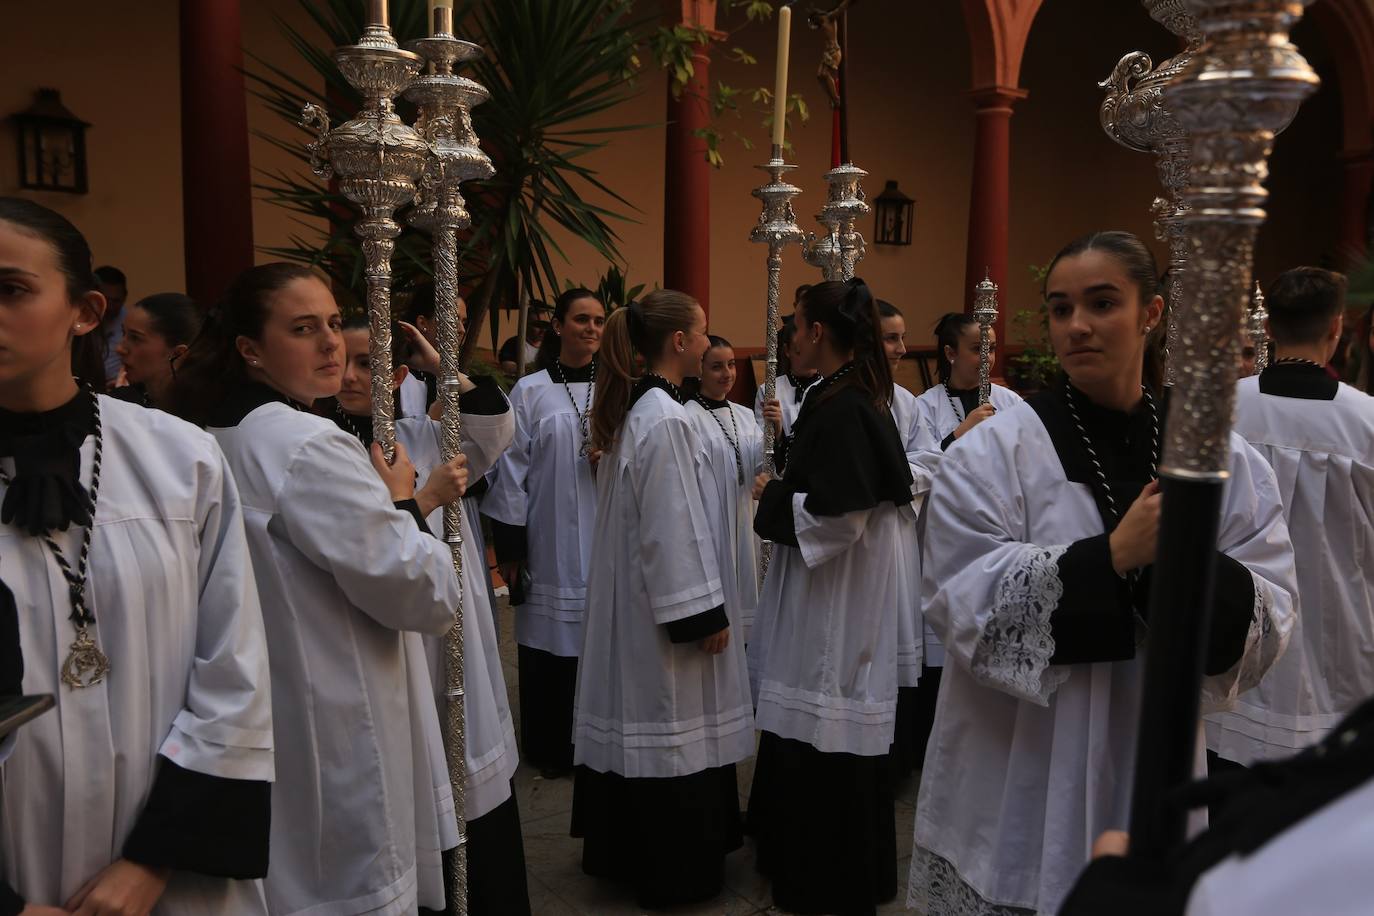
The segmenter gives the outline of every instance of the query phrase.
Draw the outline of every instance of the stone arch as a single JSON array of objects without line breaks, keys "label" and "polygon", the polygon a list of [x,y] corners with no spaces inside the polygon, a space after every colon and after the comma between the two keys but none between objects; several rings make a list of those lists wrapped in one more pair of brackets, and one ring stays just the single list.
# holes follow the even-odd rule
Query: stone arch
[{"label": "stone arch", "polygon": [[1343,132],[1341,158],[1343,172],[1340,239],[1341,257],[1347,261],[1358,260],[1367,253],[1371,229],[1371,199],[1374,192],[1374,10],[1366,0],[1318,0],[1307,13],[1333,51],[1342,104]]}]

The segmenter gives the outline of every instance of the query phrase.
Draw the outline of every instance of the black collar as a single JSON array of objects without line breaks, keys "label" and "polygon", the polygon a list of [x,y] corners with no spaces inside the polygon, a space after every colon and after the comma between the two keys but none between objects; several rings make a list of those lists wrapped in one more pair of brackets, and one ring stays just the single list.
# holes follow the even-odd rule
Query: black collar
[{"label": "black collar", "polygon": [[565,383],[587,383],[593,381],[596,361],[594,358],[584,366],[575,368],[567,366],[560,361],[556,361],[556,370],[551,373],[557,381],[560,377]]},{"label": "black collar", "polygon": [[966,416],[978,407],[979,388],[975,387],[970,389],[955,389],[946,382],[947,393],[952,397],[958,400],[963,408]]},{"label": "black collar", "polygon": [[728,399],[724,400],[718,400],[710,398],[702,394],[698,394],[697,399],[709,410],[728,408],[730,403]]},{"label": "black collar", "polygon": [[13,457],[15,469],[0,512],[0,521],[14,524],[35,534],[53,530],[66,530],[71,524],[86,525],[90,523],[89,498],[80,482],[80,446],[95,430],[95,396],[84,387],[64,405],[49,411],[28,413],[0,409],[0,456]]},{"label": "black collar", "polygon": [[1259,376],[1259,390],[1263,394],[1297,399],[1334,401],[1339,389],[1339,383],[1323,368],[1307,363],[1284,363],[1271,364]]},{"label": "black collar", "polygon": [[263,405],[271,403],[282,403],[301,411],[310,412],[310,408],[269,386],[258,382],[248,382],[228,392],[228,396],[211,412],[206,425],[211,427],[222,428],[237,426],[252,412]]},{"label": "black collar", "polygon": [[802,379],[790,372],[785,375],[794,388],[794,397],[797,402],[801,401],[805,391],[821,377],[818,373]]},{"label": "black collar", "polygon": [[631,408],[645,394],[650,390],[656,388],[666,392],[677,404],[682,404],[684,400],[681,388],[658,375],[650,373],[643,376],[636,382],[631,394],[630,403]]}]

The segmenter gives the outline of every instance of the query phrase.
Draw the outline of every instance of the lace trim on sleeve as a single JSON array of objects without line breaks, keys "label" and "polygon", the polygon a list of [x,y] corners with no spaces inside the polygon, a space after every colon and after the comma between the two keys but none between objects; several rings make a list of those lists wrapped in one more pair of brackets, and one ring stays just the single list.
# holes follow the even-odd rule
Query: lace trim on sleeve
[{"label": "lace trim on sleeve", "polygon": [[1047,706],[1049,697],[1069,676],[1068,666],[1050,667],[1049,662],[1055,651],[1050,619],[1064,593],[1063,583],[1059,577],[1058,562],[1068,547],[1043,548],[1027,544],[1014,566],[998,583],[991,616],[978,641],[972,658],[971,673],[980,682],[1042,706]]},{"label": "lace trim on sleeve", "polygon": [[953,865],[941,856],[917,846],[914,850],[911,864],[906,908],[939,916],[1036,916],[1035,910],[997,904],[987,901],[972,887],[962,879]]},{"label": "lace trim on sleeve", "polygon": [[1286,645],[1291,627],[1285,630],[1276,625],[1273,600],[1262,581],[1254,579],[1254,612],[1241,658],[1232,669],[1223,674],[1204,679],[1201,700],[1201,715],[1231,710],[1240,694],[1258,685],[1262,677],[1277,660]]}]

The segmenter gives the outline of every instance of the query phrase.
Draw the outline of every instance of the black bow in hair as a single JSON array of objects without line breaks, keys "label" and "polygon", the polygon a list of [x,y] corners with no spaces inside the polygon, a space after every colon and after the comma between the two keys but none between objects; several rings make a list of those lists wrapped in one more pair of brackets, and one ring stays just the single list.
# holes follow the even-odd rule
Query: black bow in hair
[{"label": "black bow in hair", "polygon": [[864,281],[856,277],[846,282],[847,289],[845,297],[839,307],[839,312],[849,323],[858,323],[861,311],[870,307],[872,303],[872,294]]}]

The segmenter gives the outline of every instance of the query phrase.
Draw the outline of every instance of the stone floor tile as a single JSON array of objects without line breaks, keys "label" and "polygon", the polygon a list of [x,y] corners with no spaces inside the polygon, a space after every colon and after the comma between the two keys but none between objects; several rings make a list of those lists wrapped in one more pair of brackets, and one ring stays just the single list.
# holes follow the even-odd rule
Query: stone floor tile
[{"label": "stone floor tile", "polygon": [[534,768],[522,763],[517,770],[514,779],[522,823],[546,818],[552,815],[563,815],[565,829],[568,825],[572,807],[573,781],[571,776],[550,780],[542,778]]},{"label": "stone floor tile", "polygon": [[770,882],[756,870],[756,848],[752,840],[746,840],[744,847],[732,853],[727,857],[725,865],[725,884],[730,890],[759,907],[767,907],[771,902]]}]

